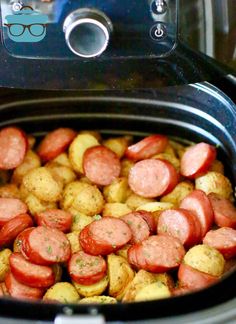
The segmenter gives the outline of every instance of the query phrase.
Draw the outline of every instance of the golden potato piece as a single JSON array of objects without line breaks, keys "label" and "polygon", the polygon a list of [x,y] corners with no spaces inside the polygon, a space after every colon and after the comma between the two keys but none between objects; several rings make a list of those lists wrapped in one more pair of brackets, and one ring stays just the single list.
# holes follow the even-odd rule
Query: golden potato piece
[{"label": "golden potato piece", "polygon": [[76,231],[66,234],[68,240],[69,240],[71,247],[71,252],[74,253],[75,253],[82,250],[81,245],[80,247],[79,237],[80,231]]},{"label": "golden potato piece", "polygon": [[28,191],[34,195],[39,199],[44,201],[53,202],[60,200],[62,191],[62,189],[59,184],[55,181],[50,173],[46,167],[39,167],[41,168],[36,168],[28,172],[23,178],[22,182],[25,187]]},{"label": "golden potato piece", "polygon": [[233,192],[232,186],[230,180],[222,174],[218,172],[216,172],[210,171],[212,172],[208,172],[204,175],[199,177],[195,180],[195,188],[204,191],[207,195],[212,192],[219,195],[224,198],[229,199],[231,196]]},{"label": "golden potato piece", "polygon": [[54,162],[58,163],[63,166],[68,167],[72,169],[72,166],[69,160],[67,153],[63,152],[65,153],[62,153],[52,160]]},{"label": "golden potato piece", "polygon": [[33,216],[37,214],[45,211],[48,209],[55,209],[57,208],[57,204],[54,202],[43,201],[39,199],[35,196],[33,194],[29,194],[24,200],[26,204],[27,205],[31,215],[33,215]]},{"label": "golden potato piece", "polygon": [[155,275],[144,270],[139,270],[136,274],[134,278],[128,286],[125,292],[124,296],[122,300],[124,302],[130,302],[135,300],[135,295],[136,297],[137,292],[146,286],[155,282],[156,282],[156,280]]},{"label": "golden potato piece", "polygon": [[28,143],[30,149],[32,149],[34,146],[36,142],[36,138],[32,135],[27,135]]},{"label": "golden potato piece", "polygon": [[83,174],[83,156],[86,150],[91,147],[99,145],[99,144],[98,140],[92,135],[87,133],[85,134],[80,134],[74,139],[69,148],[69,159],[74,170],[79,173]]},{"label": "golden potato piece", "polygon": [[11,181],[16,184],[19,185],[21,184],[23,178],[29,171],[39,167],[41,166],[41,162],[39,157],[36,153],[31,150],[28,150],[26,154],[24,159],[22,163],[14,170]]},{"label": "golden potato piece", "polygon": [[13,252],[9,249],[5,249],[1,251],[0,252],[0,282],[3,282],[5,279],[6,274],[8,273],[10,269],[9,262],[9,258],[12,253]]},{"label": "golden potato piece", "polygon": [[121,162],[121,171],[120,175],[123,177],[127,177],[128,178],[130,170],[134,165],[135,163],[132,161],[128,159],[122,159]]},{"label": "golden potato piece", "polygon": [[201,244],[203,245],[197,245],[193,247],[188,251],[184,257],[184,263],[198,270],[211,275],[214,276],[220,276],[222,275],[224,271],[225,261],[223,256],[219,251],[214,248],[207,245]]},{"label": "golden potato piece", "polygon": [[45,167],[47,168],[52,175],[54,179],[57,179],[62,183],[63,187],[68,184],[76,180],[77,177],[75,173],[70,167],[64,166],[56,162],[52,162],[52,161],[48,163],[47,163]]},{"label": "golden potato piece", "polygon": [[170,297],[171,295],[170,289],[164,283],[160,281],[157,281],[157,282],[150,284],[144,287],[138,291],[135,297],[135,301],[137,302],[154,300],[166,298]]},{"label": "golden potato piece", "polygon": [[126,204],[122,203],[106,203],[104,206],[102,213],[103,216],[106,217],[104,216],[120,217],[129,213],[132,211]]},{"label": "golden potato piece", "polygon": [[73,285],[74,285],[79,294],[85,297],[99,296],[100,295],[104,292],[107,287],[109,281],[107,276],[106,275],[103,279],[96,283],[88,286],[82,285],[79,284],[73,281]]},{"label": "golden potato piece", "polygon": [[109,185],[104,187],[103,190],[103,194],[105,198],[108,203],[123,203],[127,199],[128,187],[128,182],[127,178],[123,177],[119,178],[117,178]]},{"label": "golden potato piece", "polygon": [[217,160],[213,161],[213,162],[210,168],[209,167],[209,171],[212,171],[220,173],[224,175],[224,166],[222,162],[218,160]]},{"label": "golden potato piece", "polygon": [[73,285],[67,282],[59,282],[55,284],[50,288],[48,289],[43,298],[43,300],[50,301],[57,301],[61,303],[77,303],[80,298],[80,297],[77,291]]},{"label": "golden potato piece", "polygon": [[81,191],[85,188],[87,188],[87,184],[85,184],[79,181],[76,181],[69,183],[64,189],[62,196],[62,199],[60,203],[62,208],[66,210],[72,207],[72,204],[76,196],[80,194]]},{"label": "golden potato piece", "polygon": [[21,197],[20,191],[16,185],[14,184],[6,184],[0,187],[0,197],[3,198],[16,198],[20,199]]},{"label": "golden potato piece", "polygon": [[166,151],[162,152],[170,155],[174,155],[172,156],[176,157],[175,151],[171,144],[169,143],[165,149],[165,150]]},{"label": "golden potato piece", "polygon": [[125,136],[123,137],[110,138],[104,141],[103,140],[103,145],[111,150],[120,158],[122,158],[123,157],[126,150],[130,142],[130,138]]},{"label": "golden potato piece", "polygon": [[121,300],[129,283],[133,280],[134,276],[134,272],[131,268],[127,260],[120,256],[118,256],[114,254],[110,254],[107,258],[108,269],[109,283],[109,295],[113,297],[115,297],[119,300]]},{"label": "golden potato piece", "polygon": [[152,202],[140,206],[136,209],[137,211],[140,210],[148,211],[152,213],[152,214],[155,219],[156,223],[157,223],[160,213],[164,210],[170,209],[174,208],[174,205],[172,203],[166,202]]},{"label": "golden potato piece", "polygon": [[92,185],[93,184],[91,180],[90,180],[85,176],[81,176],[83,177],[80,177],[79,181],[83,183],[86,183]]},{"label": "golden potato piece", "polygon": [[166,153],[162,153],[158,154],[152,157],[155,159],[165,160],[169,162],[174,166],[177,171],[179,171],[180,167],[180,160],[173,155]]},{"label": "golden potato piece", "polygon": [[84,298],[79,301],[80,304],[116,304],[117,302],[118,301],[114,298],[109,296],[104,296],[104,295],[102,296],[96,296]]},{"label": "golden potato piece", "polygon": [[78,133],[80,134],[87,134],[91,135],[96,138],[98,142],[101,142],[102,140],[101,134],[99,132],[91,130],[83,130]]},{"label": "golden potato piece", "polygon": [[141,206],[149,203],[157,201],[155,199],[147,198],[142,197],[136,194],[132,193],[127,199],[125,203],[126,203],[129,208],[134,211]]},{"label": "golden potato piece", "polygon": [[188,147],[183,145],[184,144],[180,144],[180,143],[173,140],[170,140],[169,142],[171,146],[175,151],[176,154],[179,159],[181,159],[183,155]]},{"label": "golden potato piece", "polygon": [[173,279],[170,274],[166,273],[158,273],[160,274],[155,274],[155,277],[156,281],[161,282],[169,288],[170,290],[174,288],[175,284]]},{"label": "golden potato piece", "polygon": [[[94,219],[90,216],[85,215],[76,211],[76,214],[73,214],[72,212],[73,218],[72,226],[71,228],[72,232],[76,231],[79,232],[86,226],[91,223]],[[70,210],[69,210],[70,212],[72,211]]]},{"label": "golden potato piece", "polygon": [[178,184],[177,185],[174,189],[173,191],[172,191],[168,194],[162,197],[160,200],[162,202],[172,203],[175,207],[178,207],[181,201],[189,194],[194,190],[194,186],[191,182],[187,181],[183,181]]},{"label": "golden potato piece", "polygon": [[31,194],[24,185],[22,182],[19,189],[20,193],[20,199],[24,201],[25,201],[26,198]]},{"label": "golden potato piece", "polygon": [[125,246],[120,249],[116,252],[117,255],[122,257],[126,259],[128,258],[128,251],[131,246],[130,244],[126,244]]}]

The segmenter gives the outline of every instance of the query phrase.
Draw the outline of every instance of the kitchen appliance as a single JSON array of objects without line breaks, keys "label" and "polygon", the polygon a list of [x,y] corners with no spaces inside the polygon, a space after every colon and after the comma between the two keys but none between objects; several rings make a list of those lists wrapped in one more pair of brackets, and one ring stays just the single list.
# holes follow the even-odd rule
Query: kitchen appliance
[{"label": "kitchen appliance", "polygon": [[[141,0],[137,1],[131,0],[86,0],[22,1],[0,0],[1,12],[0,82],[0,126],[18,125],[30,133],[40,136],[50,130],[63,125],[70,126],[76,129],[96,129],[105,134],[115,134],[130,133],[138,136],[156,132],[195,141],[205,140],[218,146],[221,158],[232,181],[236,185],[236,109],[234,101],[236,82],[235,74],[236,58],[235,40],[236,36],[236,4],[234,0]],[[36,321],[62,323],[94,323],[112,322],[145,323],[233,323],[236,318],[236,291],[235,286],[236,272],[232,271],[219,283],[205,290],[192,294],[169,299],[149,302],[111,305],[68,305],[33,303],[7,299],[0,299],[0,323],[36,323]],[[9,38],[9,26],[5,26],[7,16],[23,12],[25,5],[48,17],[46,25],[46,36],[39,42],[16,42]],[[24,24],[24,20],[17,23]]]}]

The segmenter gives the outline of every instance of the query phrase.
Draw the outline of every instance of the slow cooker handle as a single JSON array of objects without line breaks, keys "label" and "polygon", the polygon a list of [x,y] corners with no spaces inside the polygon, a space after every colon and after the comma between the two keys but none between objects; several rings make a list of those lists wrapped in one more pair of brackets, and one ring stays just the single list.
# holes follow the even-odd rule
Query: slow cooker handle
[{"label": "slow cooker handle", "polygon": [[95,324],[104,324],[106,323],[105,318],[101,315],[75,315],[71,316],[65,315],[57,315],[55,319],[54,324]]}]

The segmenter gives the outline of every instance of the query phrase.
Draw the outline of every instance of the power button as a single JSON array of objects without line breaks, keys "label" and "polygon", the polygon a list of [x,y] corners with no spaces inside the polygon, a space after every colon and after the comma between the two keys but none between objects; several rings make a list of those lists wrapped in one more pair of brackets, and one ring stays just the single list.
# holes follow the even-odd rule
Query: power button
[{"label": "power button", "polygon": [[161,41],[165,38],[166,38],[167,35],[167,31],[165,25],[162,23],[158,23],[156,24],[151,28],[150,33],[151,38],[156,41]]}]

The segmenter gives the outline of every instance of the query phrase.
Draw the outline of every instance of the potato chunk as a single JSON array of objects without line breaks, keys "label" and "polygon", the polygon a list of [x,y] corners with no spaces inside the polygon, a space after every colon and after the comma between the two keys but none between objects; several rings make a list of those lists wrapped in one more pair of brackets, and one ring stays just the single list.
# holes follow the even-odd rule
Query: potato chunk
[{"label": "potato chunk", "polygon": [[139,207],[146,204],[153,202],[155,202],[155,199],[148,198],[142,197],[136,194],[132,193],[127,199],[126,202],[127,206],[132,210],[136,210]]},{"label": "potato chunk", "polygon": [[184,263],[198,270],[211,275],[214,276],[220,276],[222,275],[224,271],[225,261],[223,255],[218,251],[216,249],[206,245],[201,244],[203,245],[197,245],[191,248],[186,254],[184,258]]},{"label": "potato chunk", "polygon": [[46,167],[52,175],[54,179],[56,179],[61,182],[63,187],[68,184],[76,180],[76,176],[77,177],[75,173],[70,167],[64,166],[56,162],[52,162],[52,161],[48,163],[47,162]]},{"label": "potato chunk", "polygon": [[9,249],[5,249],[1,251],[0,252],[0,282],[3,282],[5,279],[6,274],[8,273],[10,268],[9,263],[9,258],[12,253],[13,252]]},{"label": "potato chunk", "polygon": [[127,197],[128,189],[128,182],[127,178],[123,177],[119,178],[117,178],[109,185],[104,187],[103,189],[103,193],[105,198],[108,203],[124,203]]},{"label": "potato chunk", "polygon": [[33,194],[29,194],[24,200],[26,204],[27,205],[31,215],[35,216],[35,215],[45,211],[49,209],[55,209],[57,208],[57,204],[54,202],[43,201],[39,199],[35,196]]},{"label": "potato chunk", "polygon": [[154,300],[166,298],[171,297],[171,293],[170,290],[167,285],[160,281],[157,281],[157,282],[150,284],[144,287],[136,293],[135,300],[137,302]]},{"label": "potato chunk", "polygon": [[105,295],[101,296],[97,296],[89,297],[84,298],[79,301],[80,304],[116,304],[117,302],[118,301],[114,298],[109,296],[104,296]]},{"label": "potato chunk", "polygon": [[120,217],[127,214],[131,212],[131,210],[126,204],[122,203],[107,203],[106,205],[105,203],[102,214],[104,217],[109,216],[116,217]]},{"label": "potato chunk", "polygon": [[63,303],[77,303],[80,298],[80,297],[77,291],[72,284],[71,284],[67,282],[58,282],[48,289],[43,298],[43,300],[50,301],[57,301]]},{"label": "potato chunk", "polygon": [[231,196],[233,192],[232,186],[230,180],[222,174],[218,172],[209,171],[211,172],[207,172],[205,175],[198,177],[195,181],[196,189],[199,189],[203,191],[207,194],[211,193],[211,192],[215,193],[224,198],[229,199]]},{"label": "potato chunk", "polygon": [[103,279],[96,283],[91,285],[85,286],[87,285],[81,285],[75,282],[73,282],[73,284],[80,295],[84,296],[85,297],[99,296],[100,295],[104,292],[107,287],[109,281],[107,276],[106,275]]},{"label": "potato chunk", "polygon": [[0,197],[3,198],[16,198],[20,199],[21,197],[20,191],[16,185],[17,184],[6,184],[0,187]]},{"label": "potato chunk", "polygon": [[75,232],[71,232],[67,234],[66,233],[67,238],[69,241],[71,246],[71,250],[72,254],[82,250],[81,245],[80,247],[79,236],[80,232],[78,231],[73,231]]},{"label": "potato chunk", "polygon": [[187,181],[183,181],[178,184],[177,185],[174,189],[173,191],[172,191],[168,194],[162,197],[160,200],[162,202],[172,203],[175,207],[178,207],[181,201],[189,194],[194,190],[194,186],[191,182]]},{"label": "potato chunk", "polygon": [[104,141],[103,140],[103,145],[111,150],[120,158],[122,158],[123,157],[126,150],[130,142],[130,138],[125,136],[123,137],[110,138]]}]

